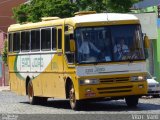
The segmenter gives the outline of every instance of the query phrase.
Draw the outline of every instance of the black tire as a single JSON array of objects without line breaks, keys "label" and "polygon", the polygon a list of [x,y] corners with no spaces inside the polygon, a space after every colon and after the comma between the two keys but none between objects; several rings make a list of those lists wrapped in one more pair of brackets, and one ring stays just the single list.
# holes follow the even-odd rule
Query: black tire
[{"label": "black tire", "polygon": [[40,97],[34,96],[34,94],[33,85],[31,81],[29,81],[27,89],[28,91],[27,90],[28,93],[29,103],[33,105],[42,104],[46,104],[48,98],[46,97]]},{"label": "black tire", "polygon": [[126,103],[128,107],[136,107],[138,105],[139,97],[137,96],[129,96],[125,98]]},{"label": "black tire", "polygon": [[75,90],[73,85],[71,82],[69,89],[70,87],[69,92],[69,98],[71,109],[76,110],[80,110],[81,108],[81,101],[80,100],[76,100]]},{"label": "black tire", "polygon": [[31,81],[29,81],[28,84],[27,89],[29,101],[29,103],[33,105],[37,104],[37,97],[34,96],[34,94],[33,85]]}]

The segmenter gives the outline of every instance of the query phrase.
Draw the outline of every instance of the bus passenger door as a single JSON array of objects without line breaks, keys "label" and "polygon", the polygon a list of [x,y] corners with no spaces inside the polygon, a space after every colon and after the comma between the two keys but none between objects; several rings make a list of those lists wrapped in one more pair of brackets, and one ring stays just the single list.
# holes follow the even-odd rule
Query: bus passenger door
[{"label": "bus passenger door", "polygon": [[55,62],[52,62],[52,66],[54,67],[56,63],[57,71],[57,72],[55,76],[54,83],[54,87],[55,89],[53,90],[57,91],[55,93],[55,97],[64,98],[65,96],[65,91],[64,91],[65,89],[63,75],[64,77],[64,69],[63,60],[64,62],[63,48],[64,30],[63,32],[62,26],[59,26],[55,29],[57,29],[57,53],[54,58],[53,61]]}]

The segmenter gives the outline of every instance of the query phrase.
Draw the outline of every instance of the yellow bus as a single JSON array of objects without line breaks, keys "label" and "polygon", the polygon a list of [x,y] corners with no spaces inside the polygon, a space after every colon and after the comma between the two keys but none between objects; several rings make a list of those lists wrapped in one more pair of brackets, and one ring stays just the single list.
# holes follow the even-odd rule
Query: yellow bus
[{"label": "yellow bus", "polygon": [[146,75],[147,75],[145,58],[145,49],[147,48],[148,40],[143,38],[139,20],[134,15],[128,14],[81,12],[77,12],[74,17],[62,19],[58,17],[43,17],[41,22],[33,23],[17,24],[11,25],[8,29],[8,54],[9,76],[11,90],[21,95],[28,95],[30,104],[37,104],[46,102],[48,98],[54,98],[69,99],[71,108],[76,110],[82,107],[82,103],[88,100],[125,99],[126,103],[129,107],[136,107],[140,96],[147,94],[147,88]]}]

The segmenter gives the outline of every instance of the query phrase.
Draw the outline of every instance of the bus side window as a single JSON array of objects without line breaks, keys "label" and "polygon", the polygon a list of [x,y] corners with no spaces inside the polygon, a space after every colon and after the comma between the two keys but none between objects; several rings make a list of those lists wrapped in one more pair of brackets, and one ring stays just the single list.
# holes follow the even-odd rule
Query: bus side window
[{"label": "bus side window", "polygon": [[23,31],[25,32],[21,32],[21,50],[24,51],[29,51],[30,49],[30,32],[28,31]]},{"label": "bus side window", "polygon": [[51,48],[51,28],[46,28],[48,29],[42,29],[41,32],[41,49],[44,50],[50,50]]},{"label": "bus side window", "polygon": [[32,30],[31,33],[31,50],[35,51],[39,51],[40,49],[40,30]]},{"label": "bus side window", "polygon": [[20,32],[16,32],[18,33],[13,33],[13,51],[15,52],[19,52],[20,50]]},{"label": "bus side window", "polygon": [[62,29],[58,29],[58,49],[62,49]]},{"label": "bus side window", "polygon": [[9,33],[9,42],[8,40],[9,44],[9,52],[12,52],[13,50],[12,46],[13,40],[13,34],[11,33]]},{"label": "bus side window", "polygon": [[52,28],[52,48],[54,51],[57,47],[57,30],[54,28]]}]

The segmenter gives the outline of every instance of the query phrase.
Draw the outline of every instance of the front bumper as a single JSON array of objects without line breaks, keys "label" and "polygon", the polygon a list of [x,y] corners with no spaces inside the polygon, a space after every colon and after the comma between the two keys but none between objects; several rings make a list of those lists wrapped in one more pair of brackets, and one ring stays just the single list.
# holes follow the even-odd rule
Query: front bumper
[{"label": "front bumper", "polygon": [[160,87],[157,87],[156,84],[155,85],[149,86],[148,89],[148,95],[160,95]]},{"label": "front bumper", "polygon": [[148,91],[147,81],[146,83],[146,81],[143,81],[139,82],[132,82],[122,83],[106,84],[90,85],[83,85],[79,86],[79,93],[78,98],[79,100],[84,99],[101,98],[106,98],[123,97],[133,95],[141,96],[142,95],[146,95]]}]

